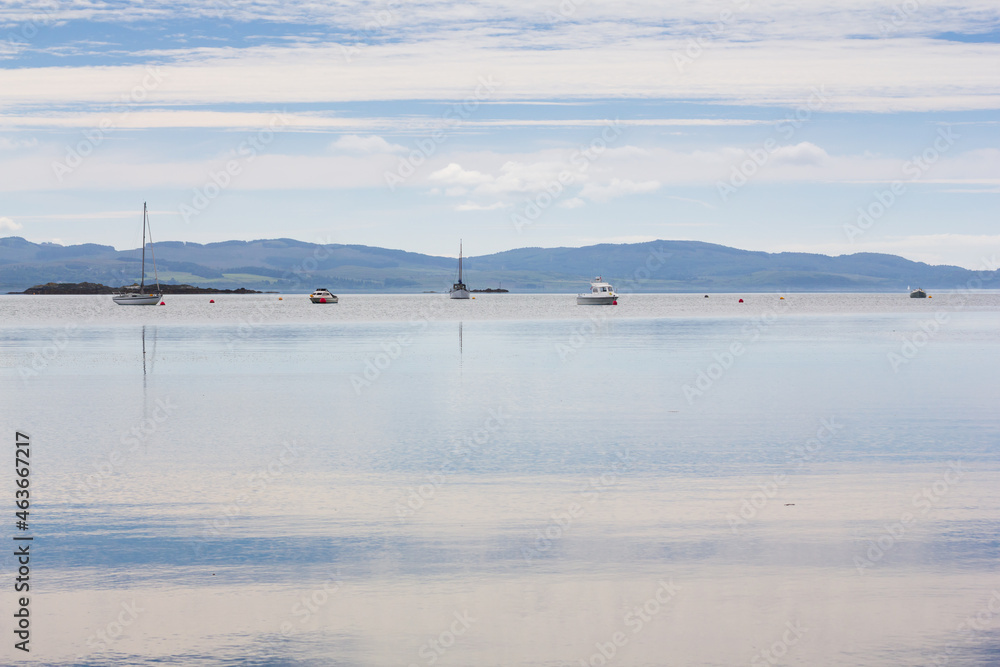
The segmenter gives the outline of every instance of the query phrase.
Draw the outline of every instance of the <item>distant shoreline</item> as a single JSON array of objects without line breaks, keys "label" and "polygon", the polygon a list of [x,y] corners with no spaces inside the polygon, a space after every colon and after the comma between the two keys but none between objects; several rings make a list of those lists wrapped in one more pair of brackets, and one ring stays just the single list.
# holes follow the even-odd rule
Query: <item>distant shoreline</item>
[{"label": "distant shoreline", "polygon": [[[693,241],[661,240],[630,244],[601,244],[576,248],[523,248],[465,259],[466,285],[505,285],[513,293],[577,293],[588,290],[590,279],[600,274],[620,292],[677,293],[721,293],[769,291],[849,293],[909,292],[915,284],[931,290],[1000,288],[1000,271],[987,262],[975,269],[944,265],[933,266],[892,255],[867,253],[833,256],[805,253],[764,253]],[[371,246],[309,243],[287,238],[209,243],[159,242],[156,251],[160,281],[233,289],[238,287],[287,293],[300,292],[319,284],[341,293],[415,293],[446,290],[451,286],[455,259]],[[96,244],[63,245],[30,242],[20,237],[0,237],[0,288],[3,292],[24,290],[40,283],[102,283],[114,285],[143,275],[134,253]]]},{"label": "distant shoreline", "polygon": [[[112,287],[96,283],[49,283],[33,286],[21,292],[8,292],[9,295],[95,295],[120,293],[127,288],[121,287]],[[262,292],[245,288],[231,289],[205,288],[185,284],[179,285],[167,285],[159,285],[160,291],[164,294],[261,294]],[[152,285],[147,288],[153,289]]]}]

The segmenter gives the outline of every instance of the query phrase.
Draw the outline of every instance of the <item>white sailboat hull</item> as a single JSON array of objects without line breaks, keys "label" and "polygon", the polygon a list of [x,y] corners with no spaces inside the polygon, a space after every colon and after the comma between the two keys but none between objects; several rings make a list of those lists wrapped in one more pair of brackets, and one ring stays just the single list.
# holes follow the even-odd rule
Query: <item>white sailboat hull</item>
[{"label": "white sailboat hull", "polygon": [[160,301],[163,295],[158,293],[154,294],[144,294],[135,293],[131,294],[113,295],[113,301],[119,305],[157,305]]},{"label": "white sailboat hull", "polygon": [[470,299],[470,292],[466,289],[454,289],[448,293],[451,299]]}]

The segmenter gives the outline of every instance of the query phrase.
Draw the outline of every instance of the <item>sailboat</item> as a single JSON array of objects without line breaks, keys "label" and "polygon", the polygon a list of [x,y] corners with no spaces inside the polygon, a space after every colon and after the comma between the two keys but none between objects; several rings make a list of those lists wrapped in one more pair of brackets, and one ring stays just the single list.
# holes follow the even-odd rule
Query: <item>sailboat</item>
[{"label": "sailboat", "polygon": [[144,201],[143,219],[142,258],[140,284],[121,288],[122,292],[113,296],[113,301],[119,305],[155,305],[160,302],[163,294],[158,281],[158,276],[156,272],[155,257],[153,253],[153,244],[150,231],[150,252],[153,265],[156,287],[155,291],[145,286],[145,262],[146,234],[149,227],[147,206]]},{"label": "sailboat", "polygon": [[456,283],[454,283],[449,293],[451,299],[470,299],[470,293],[466,285],[464,284],[462,274],[462,243],[460,240],[460,251],[458,267],[458,279]]}]

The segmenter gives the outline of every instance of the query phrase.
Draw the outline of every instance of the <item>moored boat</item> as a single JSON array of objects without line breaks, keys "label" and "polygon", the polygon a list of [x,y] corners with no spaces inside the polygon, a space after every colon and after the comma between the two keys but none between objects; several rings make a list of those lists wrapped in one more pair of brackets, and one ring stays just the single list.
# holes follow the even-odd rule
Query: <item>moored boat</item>
[{"label": "moored boat", "polygon": [[618,296],[611,285],[598,276],[591,283],[591,289],[590,293],[577,294],[577,305],[616,305]]},{"label": "moored boat", "polygon": [[925,298],[928,296],[924,290],[918,288],[910,292],[910,298]]},{"label": "moored boat", "polygon": [[317,288],[310,296],[311,303],[338,303],[339,301],[338,297],[330,292],[328,289],[322,288]]},{"label": "moored boat", "polygon": [[456,283],[454,283],[449,293],[449,297],[452,299],[470,299],[470,292],[466,285],[464,284],[462,274],[463,265],[462,248],[462,244],[460,240],[460,252],[458,264],[458,278]]},{"label": "moored boat", "polygon": [[[158,305],[163,295],[162,291],[159,285],[155,262],[155,255],[153,251],[153,244],[149,227],[147,206],[144,202],[142,234],[142,248],[141,275],[139,283],[124,287],[120,293],[113,295],[113,301],[119,305]],[[150,240],[149,239],[150,252],[154,270],[154,279],[156,286],[155,290],[150,287],[145,286],[145,264],[146,234],[148,229]]]},{"label": "moored boat", "polygon": [[139,285],[125,286],[120,293],[113,295],[113,301],[119,305],[157,305],[160,301],[162,297],[162,293],[158,290],[154,292],[146,292],[146,287]]}]

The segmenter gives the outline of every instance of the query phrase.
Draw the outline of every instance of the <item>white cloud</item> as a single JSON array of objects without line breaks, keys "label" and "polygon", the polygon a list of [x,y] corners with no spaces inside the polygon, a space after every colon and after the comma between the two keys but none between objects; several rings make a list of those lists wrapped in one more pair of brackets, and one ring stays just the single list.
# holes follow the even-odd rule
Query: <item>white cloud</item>
[{"label": "white cloud", "polygon": [[449,163],[447,166],[430,174],[427,180],[449,184],[469,186],[492,182],[494,177],[477,171],[467,170],[457,163]]},{"label": "white cloud", "polygon": [[[996,61],[1000,44],[949,41],[918,35],[888,39],[858,39],[839,30],[866,27],[864,21],[845,18],[843,26],[831,25],[825,10],[756,2],[752,14],[733,23],[741,28],[706,43],[703,56],[681,69],[674,60],[706,26],[693,21],[672,25],[669,35],[644,23],[659,11],[641,21],[621,19],[613,23],[572,22],[550,31],[535,30],[521,18],[508,30],[488,32],[444,26],[416,26],[398,39],[368,45],[351,63],[344,59],[340,44],[329,43],[210,48],[142,54],[168,60],[160,67],[164,81],[148,94],[146,105],[307,104],[378,100],[463,100],[475,94],[478,78],[488,71],[498,84],[488,98],[492,101],[618,99],[632,98],[705,101],[738,104],[797,106],[808,89],[820,80],[829,94],[825,110],[909,111],[995,109],[1000,105],[1000,68],[969,67],[969,63]],[[142,65],[0,68],[0,84],[6,107],[106,105],[147,76]],[[867,33],[877,32],[875,18],[868,14]],[[995,9],[981,19],[985,23],[997,14]],[[930,35],[948,29],[937,23]],[[767,10],[778,14],[765,21]],[[806,18],[821,24],[810,27]]]},{"label": "white cloud", "polygon": [[799,166],[819,166],[825,163],[830,157],[825,150],[810,142],[802,142],[795,145],[782,146],[775,150],[771,158],[773,164],[787,164]]},{"label": "white cloud", "polygon": [[[281,108],[284,132],[249,164],[209,215],[221,217],[249,189],[281,210],[291,191],[337,188],[357,225],[390,226],[395,215],[411,220],[403,200],[385,195],[372,215],[371,198],[351,191],[386,192],[384,174],[440,129],[446,137],[400,187],[422,193],[433,187],[451,199],[425,199],[438,213],[435,224],[407,239],[417,247],[447,226],[456,205],[473,212],[533,200],[567,171],[575,176],[552,205],[570,210],[597,201],[625,202],[641,211],[615,234],[644,233],[665,205],[683,214],[669,219],[722,220],[718,240],[748,219],[752,195],[722,205],[715,191],[769,136],[783,144],[749,179],[746,194],[764,184],[781,184],[793,204],[808,191],[795,184],[816,183],[817,218],[841,216],[826,238],[799,227],[781,237],[789,242],[836,241],[853,208],[901,177],[902,162],[926,149],[939,123],[955,119],[987,124],[996,113],[961,113],[969,109],[1000,109],[1000,68],[975,65],[998,61],[1000,44],[942,39],[940,33],[986,33],[1000,24],[997,0],[923,0],[887,33],[879,24],[899,14],[900,0],[762,0],[727,2],[733,18],[719,27],[719,6],[694,0],[622,0],[618,3],[568,2],[573,16],[560,18],[558,0],[534,5],[518,0],[492,0],[486,3],[382,3],[392,19],[371,31],[374,7],[303,0],[201,3],[190,0],[144,0],[138,3],[60,2],[44,15],[73,27],[71,39],[0,43],[0,191],[9,213],[30,209],[42,216],[81,208],[68,204],[85,192],[97,211],[122,207],[121,192],[141,193],[157,187],[182,193],[156,205],[172,209],[220,168],[220,158],[274,117],[265,110]],[[894,214],[900,225],[878,229],[925,233],[944,230],[978,234],[991,209],[999,181],[1000,150],[984,128],[958,128],[961,140],[926,172]],[[558,244],[577,236],[600,235],[587,218],[603,218],[592,206],[571,214],[572,230],[553,221],[533,228],[532,242]],[[72,175],[58,181],[52,164],[109,118],[116,128]],[[569,157],[619,115],[624,132],[581,174]],[[200,20],[215,41],[181,42],[182,34],[141,41],[142,33],[179,16]],[[6,35],[38,21],[38,0],[0,1],[0,21]],[[828,99],[794,136],[785,136],[775,124],[802,107],[819,84]],[[163,80],[124,116],[112,105],[149,76],[145,63],[157,63]],[[456,124],[444,124],[443,109],[475,95],[479,76],[498,84]],[[121,45],[112,63],[91,38],[126,27],[141,39]],[[763,243],[772,229],[806,210],[791,204],[772,221],[758,217]],[[924,194],[958,212],[947,221],[925,215]],[[675,62],[695,42],[704,52],[681,70]],[[197,142],[178,141],[178,128],[206,128]],[[623,198],[661,183],[656,198]],[[869,109],[899,126],[885,134]],[[349,61],[336,41],[361,47]],[[61,233],[82,234],[98,227],[89,223]],[[34,216],[16,215],[30,230]],[[898,111],[939,111],[933,116]],[[156,44],[137,51],[132,44]]]},{"label": "white cloud", "polygon": [[15,231],[22,229],[23,225],[14,221],[14,220],[8,217],[0,217],[0,230],[4,230]]},{"label": "white cloud", "polygon": [[493,195],[505,195],[513,193],[538,193],[554,185],[557,181],[560,173],[566,171],[566,166],[563,162],[539,161],[526,163],[515,160],[508,160],[501,165],[499,175],[491,182],[486,183],[477,188],[477,193]]},{"label": "white cloud", "polygon": [[[26,215],[18,216],[24,219],[37,220],[55,220],[59,221],[66,220],[72,221],[83,220],[131,219],[136,216],[136,210],[121,210],[115,211],[110,211],[81,212],[58,214],[40,214]],[[177,211],[150,209],[148,212],[150,216],[159,215],[176,215]]]},{"label": "white cloud", "polygon": [[582,188],[580,196],[596,202],[605,202],[612,199],[628,195],[649,193],[657,190],[661,187],[661,183],[657,181],[636,182],[625,179],[613,178],[608,185],[598,185],[594,183],[589,183]]},{"label": "white cloud", "polygon": [[[647,149],[649,155],[617,156],[609,150],[582,174],[567,161],[574,147],[512,153],[486,150],[474,153],[449,154],[447,143],[402,187],[439,188],[443,192],[453,187],[467,188],[469,197],[479,202],[512,201],[519,195],[535,195],[554,185],[565,170],[572,179],[560,198],[585,197],[595,201],[631,193],[629,187],[707,186],[714,195],[717,182],[728,180],[734,169],[749,159],[746,151],[755,145],[694,151],[654,146]],[[22,192],[46,190],[107,190],[120,187],[144,190],[158,186],[186,189],[203,185],[210,172],[223,168],[216,157],[224,151],[183,159],[154,159],[108,142],[88,157],[84,165],[59,183],[52,171],[52,160],[63,153],[44,149],[6,154],[0,162],[0,192]],[[390,155],[337,153],[320,155],[268,152],[277,148],[277,142],[260,153],[233,182],[229,189],[299,190],[305,188],[385,188],[384,171],[395,168]],[[837,183],[870,184],[873,192],[896,180],[907,179],[901,168],[910,155],[832,154],[820,163],[807,166],[769,162],[750,178],[749,188],[758,183]],[[1000,186],[1000,149],[982,149],[944,154],[912,187],[993,188]],[[584,183],[593,183],[584,193],[576,190]],[[242,138],[237,134],[230,145],[235,145]],[[720,203],[708,195],[708,204]]]},{"label": "white cloud", "polygon": [[[618,147],[612,146],[605,151],[604,156],[624,159],[633,158],[645,158],[650,156],[650,150],[632,145],[627,145]],[[618,123],[624,125],[620,120]]]},{"label": "white cloud", "polygon": [[[493,26],[504,26],[503,35],[527,45],[581,41],[587,45],[615,42],[626,34],[659,35],[667,21],[675,32],[698,35],[713,31],[719,40],[807,37],[904,35],[934,34],[939,31],[980,32],[997,16],[997,5],[989,0],[965,0],[959,3],[942,0],[921,0],[918,7],[910,12],[893,0],[843,0],[835,4],[818,0],[801,0],[793,4],[775,0],[755,0],[751,3],[726,3],[732,12],[730,21],[720,23],[719,6],[694,1],[624,0],[613,4],[578,2],[564,4],[573,11],[564,17],[556,14],[564,5],[533,5],[514,0],[502,0],[458,6],[448,3],[408,3],[404,9],[386,2],[387,19],[377,21],[374,9],[367,10],[355,3],[317,3],[311,0],[287,0],[280,2],[203,3],[196,0],[151,0],[139,3],[61,3],[45,9],[44,21],[82,21],[134,23],[167,19],[172,13],[205,21],[220,19],[235,24],[260,22],[293,22],[346,29],[351,42],[376,30],[383,37],[414,41],[464,26],[471,42],[501,32]],[[39,21],[38,2],[7,0],[3,17],[7,26]],[[540,24],[552,26],[540,36],[524,28]],[[309,38],[301,36],[296,42],[305,44]],[[362,49],[357,61],[367,52]]]},{"label": "white cloud", "polygon": [[488,205],[483,205],[469,201],[455,207],[455,211],[485,211],[502,209],[508,207],[509,205],[502,202],[498,202]]},{"label": "white cloud", "polygon": [[24,139],[12,139],[0,136],[0,150],[15,150],[21,148],[28,148],[37,146],[38,142],[36,138]]},{"label": "white cloud", "polygon": [[672,195],[668,195],[668,198],[674,200],[697,204],[706,208],[712,210],[716,208],[714,205],[699,199],[678,196]]},{"label": "white cloud", "polygon": [[403,146],[390,143],[383,138],[376,135],[362,136],[352,134],[342,136],[330,144],[332,149],[340,151],[365,154],[370,153],[399,153],[408,150]]},{"label": "white cloud", "polygon": [[958,188],[943,189],[941,192],[956,194],[1000,194],[1000,186],[996,187],[980,187]]},{"label": "white cloud", "polygon": [[[269,125],[275,114],[208,110],[144,110],[136,109],[123,116],[115,117],[116,127],[132,129],[207,128],[256,130]],[[281,112],[280,117],[283,127],[289,130],[339,132],[393,131],[424,135],[442,128],[442,118],[438,115],[426,115],[345,117],[308,113]],[[8,130],[26,128],[95,128],[108,119],[107,114],[82,111],[68,113],[42,110],[37,113],[0,114],[0,127]],[[477,131],[488,129],[553,127],[563,129],[574,127],[606,127],[609,121],[590,119],[551,119],[517,118],[497,119],[468,117],[462,120],[462,124],[447,128],[449,132]],[[696,126],[719,127],[735,127],[772,124],[776,122],[756,119],[676,118],[644,118],[640,119],[621,119],[615,122],[625,127]],[[15,142],[7,139],[6,147],[33,146],[38,144],[36,139]],[[397,150],[406,147],[385,143]],[[4,139],[0,137],[0,148],[4,147]],[[642,150],[633,147],[633,152]]]}]

